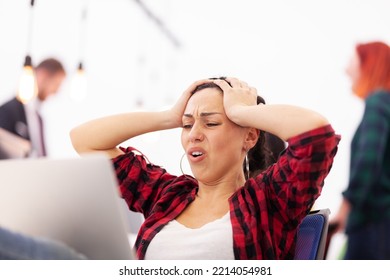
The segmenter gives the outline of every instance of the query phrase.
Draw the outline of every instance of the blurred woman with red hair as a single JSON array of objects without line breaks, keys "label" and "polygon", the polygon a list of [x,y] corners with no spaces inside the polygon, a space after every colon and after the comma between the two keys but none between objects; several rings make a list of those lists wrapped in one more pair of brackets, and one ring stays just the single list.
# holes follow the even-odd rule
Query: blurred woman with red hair
[{"label": "blurred woman with red hair", "polygon": [[390,130],[390,49],[388,45],[382,42],[370,42],[363,44],[357,44],[355,53],[346,71],[352,82],[352,89],[355,95],[362,99],[365,103],[364,114],[352,140],[351,147],[350,170],[348,187],[343,193],[343,199],[340,209],[331,223],[337,226],[338,231],[345,230],[347,237],[347,248],[344,259],[390,259]]}]

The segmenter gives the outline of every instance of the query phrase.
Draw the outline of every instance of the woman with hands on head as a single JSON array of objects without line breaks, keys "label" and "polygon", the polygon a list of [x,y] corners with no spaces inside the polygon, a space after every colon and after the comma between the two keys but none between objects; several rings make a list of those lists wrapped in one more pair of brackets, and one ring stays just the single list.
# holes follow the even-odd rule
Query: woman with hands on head
[{"label": "woman with hands on head", "polygon": [[[120,114],[93,120],[71,130],[72,143],[77,152],[81,154],[96,151],[105,151],[112,159],[119,183],[121,194],[131,210],[142,213],[146,219],[139,231],[135,246],[139,259],[294,259],[295,239],[298,226],[321,193],[325,178],[330,171],[340,138],[325,118],[313,111],[289,105],[265,105],[263,99],[257,96],[256,89],[235,78],[217,78],[197,81],[188,88],[170,110],[158,112],[136,112]],[[147,161],[145,156],[132,147],[117,147],[124,141],[145,133],[182,127],[181,141],[194,177],[186,175],[178,176],[169,173],[164,169]],[[288,142],[288,146],[275,164],[269,165],[264,145],[264,132],[270,132]]]}]

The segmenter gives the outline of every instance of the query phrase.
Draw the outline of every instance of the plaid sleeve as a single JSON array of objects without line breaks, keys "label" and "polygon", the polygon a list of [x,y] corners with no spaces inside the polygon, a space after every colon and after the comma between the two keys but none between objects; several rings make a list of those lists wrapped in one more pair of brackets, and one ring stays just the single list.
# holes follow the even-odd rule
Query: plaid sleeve
[{"label": "plaid sleeve", "polygon": [[383,165],[387,142],[387,137],[390,133],[389,121],[390,119],[390,110],[388,105],[390,101],[390,95],[387,93],[378,93],[370,96],[366,99],[363,117],[352,141],[351,148],[350,176],[349,181],[349,185],[347,189],[343,194],[355,207],[363,207],[364,203],[370,196],[370,192],[373,192],[381,176],[380,175],[383,171]]},{"label": "plaid sleeve", "polygon": [[131,147],[120,149],[126,153],[113,159],[112,159],[119,185],[121,195],[125,200],[130,210],[142,213],[147,217],[154,205],[158,200],[165,187],[176,177],[166,172],[166,170],[156,165],[151,164],[144,155]]},{"label": "plaid sleeve", "polygon": [[272,209],[271,213],[275,214],[274,219],[278,215],[277,219],[282,219],[282,221],[291,221],[303,217],[312,206],[321,193],[325,178],[331,170],[334,158],[337,152],[337,146],[341,138],[340,136],[336,134],[330,124],[322,127],[303,133],[288,140],[288,147],[281,155],[277,163],[266,171],[265,176],[269,182],[266,190],[268,194],[268,200]]}]

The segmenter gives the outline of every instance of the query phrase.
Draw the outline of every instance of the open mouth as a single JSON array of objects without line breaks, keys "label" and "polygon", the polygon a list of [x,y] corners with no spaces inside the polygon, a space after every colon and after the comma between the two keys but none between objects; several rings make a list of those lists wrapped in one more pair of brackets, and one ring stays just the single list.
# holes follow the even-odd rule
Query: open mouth
[{"label": "open mouth", "polygon": [[192,156],[196,158],[201,156],[204,154],[201,152],[195,151],[197,152],[192,152],[191,155]]}]

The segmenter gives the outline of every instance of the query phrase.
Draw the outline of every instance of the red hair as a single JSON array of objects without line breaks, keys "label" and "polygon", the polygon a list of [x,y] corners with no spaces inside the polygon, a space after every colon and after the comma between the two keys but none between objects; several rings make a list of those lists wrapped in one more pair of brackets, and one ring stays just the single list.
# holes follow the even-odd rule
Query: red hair
[{"label": "red hair", "polygon": [[376,90],[382,89],[385,90],[390,91],[390,48],[387,44],[380,42],[371,42],[364,44],[358,44],[356,47],[357,54],[359,58],[360,64],[360,75],[358,80],[354,88],[355,94],[361,98],[365,99]]}]

